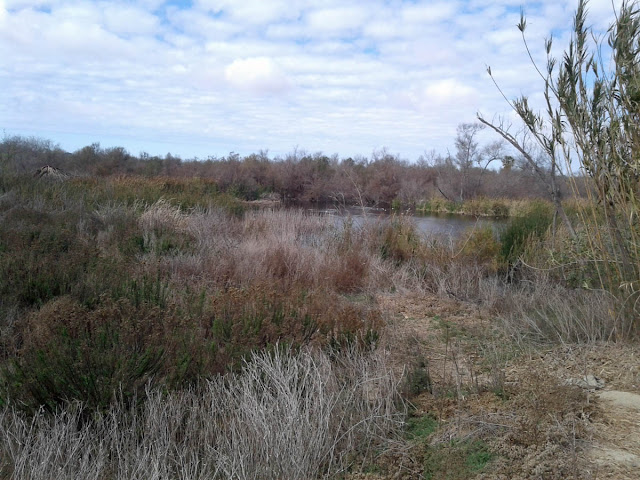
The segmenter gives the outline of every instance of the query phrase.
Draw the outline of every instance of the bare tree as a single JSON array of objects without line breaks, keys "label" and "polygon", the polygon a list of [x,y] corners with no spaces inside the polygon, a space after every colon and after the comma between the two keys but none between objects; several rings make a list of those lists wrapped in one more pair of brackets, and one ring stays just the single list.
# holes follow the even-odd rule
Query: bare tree
[{"label": "bare tree", "polygon": [[480,148],[477,138],[478,133],[486,127],[481,123],[464,123],[457,126],[457,135],[455,141],[456,152],[452,160],[453,164],[457,167],[460,173],[460,178],[458,186],[459,190],[458,198],[461,202],[468,198],[476,195],[481,183],[481,177],[492,162],[501,158],[503,151],[503,143],[498,141]]}]

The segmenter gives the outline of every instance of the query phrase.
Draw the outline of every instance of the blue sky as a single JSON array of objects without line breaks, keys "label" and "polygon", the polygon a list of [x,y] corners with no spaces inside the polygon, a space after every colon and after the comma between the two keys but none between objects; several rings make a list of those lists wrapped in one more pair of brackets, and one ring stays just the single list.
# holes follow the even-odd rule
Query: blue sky
[{"label": "blue sky", "polygon": [[[442,154],[452,147],[457,124],[473,121],[478,110],[490,119],[495,114],[509,114],[508,108],[486,73],[487,64],[509,98],[525,93],[538,101],[541,84],[527,59],[517,26],[522,6],[528,18],[528,42],[543,65],[543,40],[553,31],[558,54],[566,43],[576,1],[546,0],[527,2],[516,0],[418,1],[386,0],[196,0],[190,1],[134,0],[130,1],[0,0],[0,127],[6,135],[36,136],[48,139],[71,151],[97,141],[104,147],[123,146],[132,153],[173,154],[185,158],[227,155],[230,151],[245,154],[267,149],[271,155],[283,155],[295,148],[345,156],[368,155],[382,147],[411,161],[432,148]],[[600,30],[612,19],[611,0],[590,1],[590,24]]]}]

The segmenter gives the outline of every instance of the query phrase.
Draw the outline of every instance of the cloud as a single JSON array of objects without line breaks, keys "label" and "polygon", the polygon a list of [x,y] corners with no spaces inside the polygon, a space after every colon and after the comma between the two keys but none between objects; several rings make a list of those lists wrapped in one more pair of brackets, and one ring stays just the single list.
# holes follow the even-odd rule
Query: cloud
[{"label": "cloud", "polygon": [[117,34],[126,35],[142,35],[158,33],[160,23],[159,18],[151,13],[139,8],[127,5],[122,5],[109,3],[103,7],[103,17],[105,26],[107,30]]},{"label": "cloud", "polygon": [[449,105],[454,103],[470,101],[475,94],[475,89],[463,83],[456,79],[451,78],[437,81],[429,84],[424,91],[426,101],[434,105]]},{"label": "cloud", "polygon": [[[344,155],[365,154],[383,145],[408,157],[419,155],[426,148],[446,149],[455,136],[456,124],[473,120],[478,109],[490,116],[508,109],[485,72],[488,64],[509,98],[524,94],[534,99],[542,87],[531,66],[515,24],[519,20],[521,0],[456,0],[451,2],[424,0],[129,0],[0,0],[0,111],[5,112],[3,128],[49,136],[61,131],[86,134],[88,143],[102,138],[177,139],[171,151],[185,156],[215,154],[254,148],[268,148],[274,153],[286,151],[296,144],[311,150],[330,148]],[[524,2],[529,24],[527,33],[534,58],[544,61],[543,40],[554,30],[554,52],[563,52],[575,0]],[[591,0],[594,26],[606,25],[612,16],[609,0]],[[192,150],[193,144],[212,149],[208,152]]]},{"label": "cloud", "polygon": [[459,6],[456,2],[453,1],[449,2],[431,2],[421,5],[415,4],[402,7],[402,18],[403,22],[418,23],[422,25],[436,23],[453,19],[457,13]]},{"label": "cloud", "polygon": [[244,90],[260,94],[279,93],[283,92],[290,87],[290,83],[284,73],[276,63],[271,59],[267,57],[251,57],[253,58],[236,59],[224,69],[226,81],[237,89]]},{"label": "cloud", "polygon": [[313,34],[349,33],[353,34],[361,28],[365,23],[369,16],[369,10],[364,6],[353,6],[347,7],[324,8],[310,11],[306,17],[308,27]]},{"label": "cloud", "polygon": [[194,5],[199,9],[222,16],[226,16],[234,20],[253,25],[264,25],[276,21],[281,21],[284,19],[295,19],[298,15],[299,10],[295,5],[300,2],[283,0],[245,0],[241,1],[233,0],[196,0]]}]

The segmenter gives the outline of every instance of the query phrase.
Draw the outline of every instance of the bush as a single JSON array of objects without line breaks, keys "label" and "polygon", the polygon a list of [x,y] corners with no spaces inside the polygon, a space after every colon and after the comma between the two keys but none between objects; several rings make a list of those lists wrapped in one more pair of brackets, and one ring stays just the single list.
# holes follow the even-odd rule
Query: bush
[{"label": "bush", "polygon": [[119,392],[127,402],[141,395],[153,376],[162,370],[168,342],[163,338],[166,324],[163,312],[152,308],[136,308],[126,302],[105,305],[98,309],[91,311],[66,296],[51,302],[31,315],[22,331],[23,344],[18,357],[14,358],[4,370],[2,376],[7,385],[9,397],[28,411],[34,412],[43,407],[52,412],[70,400],[80,400],[89,411],[106,408],[111,402],[115,393]]},{"label": "bush", "polygon": [[496,234],[491,226],[487,225],[482,227],[474,228],[464,234],[461,238],[458,243],[462,245],[460,253],[469,260],[485,266],[489,272],[494,273],[498,270],[500,259],[500,255],[502,246],[496,238]]},{"label": "bush", "polygon": [[382,223],[378,226],[378,230],[374,234],[378,237],[373,240],[377,243],[380,256],[385,260],[390,260],[397,264],[407,261],[420,251],[421,244],[421,240],[415,226],[408,217],[394,216],[390,221]]},{"label": "bush", "polygon": [[549,204],[542,202],[532,202],[529,208],[522,217],[518,217],[511,219],[505,230],[501,233],[500,238],[502,245],[501,252],[504,259],[509,262],[514,262],[525,250],[528,243],[541,240],[544,236],[552,222],[552,212]]},{"label": "bush", "polygon": [[333,357],[316,350],[304,349],[298,352],[278,345],[269,351],[253,354],[244,364],[240,372],[204,382],[199,387],[167,394],[158,389],[148,389],[139,396],[141,408],[131,409],[117,397],[106,412],[96,412],[89,417],[79,405],[67,405],[54,415],[37,415],[29,419],[9,407],[0,407],[0,474],[11,478],[49,479],[54,471],[59,478],[96,478],[195,479],[236,478],[285,479],[337,478],[355,464],[366,465],[385,445],[387,439],[398,438],[405,413],[397,388],[398,383],[383,351],[346,351]]}]

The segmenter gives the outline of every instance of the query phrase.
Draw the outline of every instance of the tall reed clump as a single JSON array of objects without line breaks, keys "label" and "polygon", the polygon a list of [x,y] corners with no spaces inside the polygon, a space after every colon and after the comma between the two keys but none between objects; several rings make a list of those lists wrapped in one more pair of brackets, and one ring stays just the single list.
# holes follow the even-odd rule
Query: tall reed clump
[{"label": "tall reed clump", "polygon": [[616,326],[611,335],[615,338],[625,338],[640,332],[640,266],[639,179],[640,126],[637,121],[640,110],[638,82],[640,78],[640,54],[637,47],[640,36],[640,10],[637,2],[623,2],[609,30],[610,62],[597,54],[597,44],[590,53],[588,41],[591,35],[586,24],[587,11],[586,2],[581,1],[575,16],[572,42],[559,71],[557,83],[557,97],[575,143],[563,142],[563,150],[567,159],[577,158],[582,171],[591,179],[589,193],[597,209],[581,210],[581,217],[593,263],[597,272],[600,287],[611,293],[616,299]]},{"label": "tall reed clump", "polygon": [[94,414],[87,421],[80,404],[70,403],[53,415],[38,414],[29,419],[10,406],[0,408],[0,475],[12,478],[49,479],[54,478],[113,479],[282,479],[335,478],[355,464],[365,465],[391,440],[400,434],[405,412],[398,391],[398,382],[382,351],[347,351],[331,356],[318,350],[304,349],[298,352],[278,345],[270,351],[253,354],[245,363],[241,372],[211,379],[191,389],[170,393],[151,388],[141,393],[140,409],[131,409],[117,399],[107,411]]},{"label": "tall reed clump", "polygon": [[[614,300],[614,307],[605,322],[612,326],[610,338],[627,339],[640,333],[640,223],[638,219],[640,128],[638,117],[640,113],[640,54],[638,48],[640,33],[640,5],[635,1],[622,1],[608,32],[608,43],[605,47],[587,24],[587,1],[581,0],[576,11],[570,44],[559,62],[552,54],[552,40],[546,40],[547,64],[545,69],[534,65],[544,84],[543,91],[547,107],[545,113],[536,113],[525,96],[509,103],[524,124],[527,135],[519,140],[504,125],[494,125],[479,117],[480,121],[489,126],[523,154],[540,177],[544,178],[559,215],[574,242],[580,242],[582,236],[588,252],[586,256],[577,256],[571,261],[589,265],[595,272],[596,282],[594,288],[605,290]],[[563,163],[575,192],[586,190],[592,202],[587,208],[579,208],[579,225],[573,225],[560,203],[561,193],[557,185]],[[542,147],[546,163],[537,162],[528,148],[526,138],[533,139]],[[526,20],[523,15],[518,27],[522,34],[529,57],[533,59],[525,40]],[[577,252],[586,253],[581,247]]]}]

